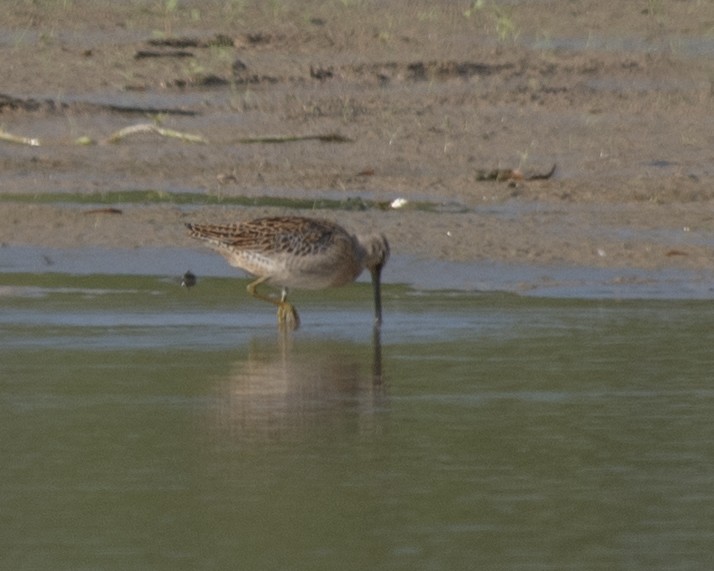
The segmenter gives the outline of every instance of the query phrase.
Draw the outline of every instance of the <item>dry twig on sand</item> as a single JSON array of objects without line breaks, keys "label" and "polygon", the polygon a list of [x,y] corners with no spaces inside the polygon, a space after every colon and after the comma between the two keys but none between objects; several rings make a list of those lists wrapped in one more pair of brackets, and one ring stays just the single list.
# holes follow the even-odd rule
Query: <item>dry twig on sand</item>
[{"label": "dry twig on sand", "polygon": [[105,141],[109,143],[115,143],[129,136],[142,133],[154,133],[164,137],[176,138],[186,142],[206,144],[209,141],[202,136],[160,127],[152,123],[142,123],[129,126],[121,129],[113,134]]},{"label": "dry twig on sand", "polygon": [[353,140],[337,133],[329,133],[327,134],[295,135],[296,136],[288,135],[262,136],[254,137],[249,137],[238,139],[238,142],[246,144],[263,143],[281,143],[302,141],[315,140],[327,143],[344,143],[353,142]]},{"label": "dry twig on sand", "polygon": [[499,182],[506,181],[514,181],[523,180],[527,181],[534,180],[546,180],[552,177],[556,169],[555,163],[550,170],[546,172],[536,173],[525,173],[518,169],[484,169],[476,171],[476,179],[480,181],[495,181]]},{"label": "dry twig on sand", "polygon": [[19,136],[12,134],[0,129],[0,141],[31,146],[40,146],[40,141],[36,138],[30,138],[22,136]]}]

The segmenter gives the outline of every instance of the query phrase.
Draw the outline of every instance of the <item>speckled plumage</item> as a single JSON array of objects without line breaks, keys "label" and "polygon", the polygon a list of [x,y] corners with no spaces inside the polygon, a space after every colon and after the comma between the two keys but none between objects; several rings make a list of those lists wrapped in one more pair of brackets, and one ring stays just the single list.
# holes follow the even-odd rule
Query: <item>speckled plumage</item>
[{"label": "speckled plumage", "polygon": [[[353,281],[367,268],[371,273],[375,294],[375,316],[377,323],[381,322],[380,273],[389,256],[389,245],[383,234],[364,237],[352,235],[340,226],[327,220],[293,216],[261,218],[236,224],[219,225],[209,224],[187,224],[190,236],[207,242],[224,256],[231,265],[242,269],[259,278],[248,287],[250,293],[262,299],[287,306],[297,319],[296,311],[285,300],[288,288],[318,289],[344,285]],[[264,282],[284,288],[283,298],[278,302],[259,294],[254,289]]]}]

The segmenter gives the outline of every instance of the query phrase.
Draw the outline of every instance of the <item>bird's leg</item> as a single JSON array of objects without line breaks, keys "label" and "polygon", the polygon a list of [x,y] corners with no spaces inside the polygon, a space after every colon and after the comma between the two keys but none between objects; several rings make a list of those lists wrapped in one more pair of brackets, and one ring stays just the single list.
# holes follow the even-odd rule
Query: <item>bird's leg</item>
[{"label": "bird's leg", "polygon": [[247,290],[250,295],[256,298],[276,305],[278,307],[277,316],[280,329],[295,330],[299,328],[300,322],[299,316],[294,306],[287,301],[287,288],[283,288],[280,301],[262,294],[257,291],[257,287],[261,284],[266,281],[267,277],[261,277],[247,285]]},{"label": "bird's leg", "polygon": [[261,277],[248,284],[246,288],[248,293],[252,296],[258,299],[274,304],[278,303],[273,299],[258,292],[256,287],[266,281],[267,277]]}]

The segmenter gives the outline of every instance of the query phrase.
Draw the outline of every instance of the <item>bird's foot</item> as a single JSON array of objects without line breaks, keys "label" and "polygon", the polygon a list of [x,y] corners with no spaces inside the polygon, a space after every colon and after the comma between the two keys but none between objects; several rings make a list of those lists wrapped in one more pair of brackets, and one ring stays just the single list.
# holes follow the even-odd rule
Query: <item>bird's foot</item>
[{"label": "bird's foot", "polygon": [[300,325],[300,319],[297,311],[293,305],[285,301],[281,301],[278,305],[277,317],[279,326],[281,329],[293,331],[298,329]]}]

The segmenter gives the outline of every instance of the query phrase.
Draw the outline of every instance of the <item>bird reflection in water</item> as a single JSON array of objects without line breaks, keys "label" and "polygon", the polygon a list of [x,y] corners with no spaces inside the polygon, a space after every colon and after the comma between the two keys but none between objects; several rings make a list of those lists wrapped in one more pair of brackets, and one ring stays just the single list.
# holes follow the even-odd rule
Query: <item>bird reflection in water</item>
[{"label": "bird reflection in water", "polygon": [[221,432],[228,430],[232,439],[263,441],[278,438],[300,437],[314,430],[324,430],[327,424],[331,431],[343,429],[352,432],[375,431],[380,424],[379,418],[386,409],[385,384],[383,380],[381,336],[379,328],[375,327],[371,346],[343,340],[327,340],[323,338],[309,338],[280,334],[277,339],[255,339],[245,358],[235,362],[232,370],[220,387],[221,396],[218,414],[218,422]]}]

